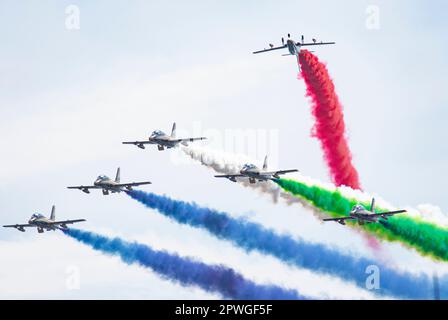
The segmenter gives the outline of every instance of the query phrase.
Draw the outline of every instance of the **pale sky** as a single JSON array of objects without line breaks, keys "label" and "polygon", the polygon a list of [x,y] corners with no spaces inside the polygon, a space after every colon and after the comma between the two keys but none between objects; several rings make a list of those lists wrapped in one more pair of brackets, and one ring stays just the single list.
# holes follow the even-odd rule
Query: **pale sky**
[{"label": "pale sky", "polygon": [[[248,129],[257,136],[256,159],[262,162],[268,137],[278,136],[277,143],[266,147],[277,168],[297,168],[305,175],[328,182],[329,178],[318,141],[309,136],[313,123],[303,81],[297,79],[297,61],[278,52],[252,56],[252,51],[277,43],[288,33],[298,40],[302,34],[308,39],[335,41],[336,45],[316,49],[315,54],[326,63],[344,109],[350,147],[364,189],[399,207],[432,204],[446,214],[447,166],[447,98],[445,92],[448,63],[446,1],[345,1],[344,5],[330,1],[214,1],[0,1],[0,147],[1,153],[0,224],[25,223],[35,210],[47,215],[55,203],[58,218],[84,218],[89,221],[79,227],[110,235],[117,235],[211,263],[222,263],[261,283],[274,283],[294,288],[306,295],[336,298],[368,298],[375,294],[354,287],[335,278],[325,277],[285,265],[273,258],[254,253],[250,255],[199,230],[175,224],[122,194],[105,197],[98,191],[87,195],[65,186],[92,183],[96,176],[103,173],[113,177],[117,167],[121,166],[121,181],[149,180],[154,183],[141,189],[183,200],[189,200],[259,222],[276,230],[368,256],[372,255],[359,234],[337,224],[324,225],[303,207],[271,203],[269,198],[227,181],[215,180],[212,171],[199,165],[179,164],[170,151],[160,152],[153,148],[141,149],[122,145],[120,141],[146,138],[154,128],[170,131],[173,120],[177,122],[178,135],[212,134],[213,139],[201,144],[223,149],[225,133]],[[0,298],[220,298],[196,288],[185,288],[161,278],[148,270],[125,264],[56,233],[37,234],[34,229],[24,233],[2,228],[0,232]],[[446,266],[438,266],[397,244],[384,244],[383,257],[402,270],[431,272],[436,267],[447,273]],[[74,4],[80,9],[80,30],[67,30],[65,9]],[[68,290],[66,284],[72,265],[80,272],[80,290]],[[378,29],[368,28],[370,7],[379,10]]]}]

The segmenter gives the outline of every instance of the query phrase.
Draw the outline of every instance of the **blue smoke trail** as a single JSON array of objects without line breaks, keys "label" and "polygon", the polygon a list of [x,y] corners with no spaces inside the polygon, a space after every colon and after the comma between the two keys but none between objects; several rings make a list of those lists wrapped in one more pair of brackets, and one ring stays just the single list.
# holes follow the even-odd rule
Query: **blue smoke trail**
[{"label": "blue smoke trail", "polygon": [[225,298],[246,300],[251,299],[259,300],[264,299],[270,300],[275,299],[295,300],[300,299],[305,299],[293,290],[289,290],[273,285],[260,285],[246,279],[232,269],[219,265],[210,265],[187,258],[182,257],[162,251],[156,251],[145,245],[134,242],[132,243],[124,241],[118,238],[110,238],[90,232],[77,229],[68,229],[62,231],[67,235],[97,250],[107,254],[117,255],[127,264],[137,263],[143,266],[151,269],[167,279],[176,280],[184,285],[193,285],[198,286],[210,292],[218,292]]},{"label": "blue smoke trail", "polygon": [[239,219],[232,218],[228,214],[207,208],[200,207],[196,204],[171,199],[166,196],[162,196],[137,190],[133,190],[126,193],[132,198],[180,223],[204,229],[219,238],[227,240],[249,252],[253,250],[276,257],[284,262],[303,268],[310,269],[317,272],[338,276],[347,281],[352,281],[362,288],[366,288],[366,279],[370,275],[366,273],[367,266],[376,265],[380,271],[380,289],[374,293],[412,299],[432,299],[433,286],[431,278],[424,274],[414,275],[407,273],[401,273],[367,258],[355,257],[338,251],[325,245],[308,243],[301,239],[291,237],[287,235],[280,235],[258,224]]}]

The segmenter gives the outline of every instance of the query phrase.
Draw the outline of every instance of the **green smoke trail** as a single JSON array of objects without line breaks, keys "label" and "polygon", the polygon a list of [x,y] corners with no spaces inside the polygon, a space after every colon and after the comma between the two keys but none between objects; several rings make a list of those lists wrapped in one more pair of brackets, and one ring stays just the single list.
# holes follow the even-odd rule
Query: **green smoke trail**
[{"label": "green smoke trail", "polygon": [[[436,225],[419,219],[407,216],[403,215],[393,216],[382,223],[376,223],[361,225],[359,226],[371,233],[376,235],[383,239],[390,241],[398,241],[417,250],[422,255],[431,257],[436,260],[448,261],[448,229]],[[334,217],[347,216],[353,205],[360,203],[369,208],[369,203],[360,202],[356,199],[346,197],[340,193],[338,189],[334,191],[330,190],[314,185],[308,185],[302,182],[286,179],[278,179],[274,181],[286,191],[307,201],[319,209]],[[388,210],[378,208],[379,212]],[[354,225],[355,223],[349,221],[349,224]]]}]

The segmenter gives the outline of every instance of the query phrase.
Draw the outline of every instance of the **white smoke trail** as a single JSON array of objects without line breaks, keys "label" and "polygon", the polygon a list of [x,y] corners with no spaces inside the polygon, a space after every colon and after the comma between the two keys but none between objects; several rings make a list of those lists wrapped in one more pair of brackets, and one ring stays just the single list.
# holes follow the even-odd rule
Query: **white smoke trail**
[{"label": "white smoke trail", "polygon": [[[181,148],[183,152],[193,159],[221,174],[237,174],[244,164],[257,162],[248,157],[216,150],[207,147],[190,146]],[[360,190],[355,190],[347,186],[337,187],[330,183],[325,183],[315,179],[297,173],[288,176],[292,179],[310,186],[314,186],[331,191],[338,191],[345,197],[355,199],[361,202],[370,202],[374,196],[378,207],[389,210],[393,210],[397,208],[380,197]],[[247,179],[238,181],[245,187],[249,187],[261,193],[271,195],[273,203],[278,203],[280,197],[289,205],[296,204],[300,204],[311,212],[320,219],[327,216],[308,202],[285,191],[275,183],[271,181],[267,181],[262,183],[250,184]],[[407,215],[432,223],[444,226],[448,226],[448,216],[442,212],[440,208],[436,206],[428,204],[423,204],[413,208],[408,206],[403,208],[408,211]]]},{"label": "white smoke trail", "polygon": [[[221,174],[238,174],[244,164],[249,163],[255,163],[255,161],[243,155],[238,155],[215,150],[205,147],[190,146],[186,147],[182,146],[181,148],[183,152],[193,159]],[[285,191],[275,183],[271,181],[268,181],[252,184],[246,179],[241,179],[237,181],[244,186],[255,190],[262,194],[270,195],[273,202],[278,204],[280,197],[287,205],[300,204],[307,209],[313,212],[316,217],[321,219],[327,216],[324,213],[313,206],[308,202]]]}]

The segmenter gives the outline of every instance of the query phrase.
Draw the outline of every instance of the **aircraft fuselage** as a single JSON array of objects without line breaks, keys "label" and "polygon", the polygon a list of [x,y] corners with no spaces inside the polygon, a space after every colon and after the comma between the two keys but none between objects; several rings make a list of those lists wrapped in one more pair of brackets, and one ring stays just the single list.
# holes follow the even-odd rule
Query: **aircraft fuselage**
[{"label": "aircraft fuselage", "polygon": [[383,218],[383,219],[387,220],[387,218],[388,217],[375,214],[369,211],[364,209],[359,211],[351,212],[350,215],[355,218],[360,222],[370,222],[374,223],[378,222],[379,218]]},{"label": "aircraft fuselage", "polygon": [[[36,226],[39,233],[43,233],[44,231],[45,230],[50,231],[54,231],[60,228],[67,228],[65,225],[57,226],[52,225],[51,222],[53,222],[49,219],[45,217],[40,218],[35,219],[31,218],[28,222],[30,225],[34,225]],[[19,229],[19,231],[25,232],[24,228],[23,231]]]},{"label": "aircraft fuselage", "polygon": [[250,183],[254,183],[257,181],[255,180],[262,181],[266,181],[270,179],[271,177],[267,175],[263,174],[263,172],[258,168],[254,168],[250,169],[244,169],[240,170],[240,174],[247,176],[249,179]]},{"label": "aircraft fuselage", "polygon": [[109,191],[113,193],[118,193],[124,190],[122,186],[117,186],[117,182],[116,182],[112,180],[96,180],[94,183],[94,185],[103,189],[103,194],[108,194]]},{"label": "aircraft fuselage", "polygon": [[[163,148],[172,148],[177,146],[179,142],[174,139],[170,136],[164,133],[159,133],[157,134],[153,133],[148,139],[149,142],[153,144],[157,144],[160,151],[165,149]],[[138,147],[142,148],[141,146]]]},{"label": "aircraft fuselage", "polygon": [[286,44],[290,54],[293,55],[298,56],[300,51],[300,47],[298,47],[294,41],[289,39],[290,40],[287,40]]}]

